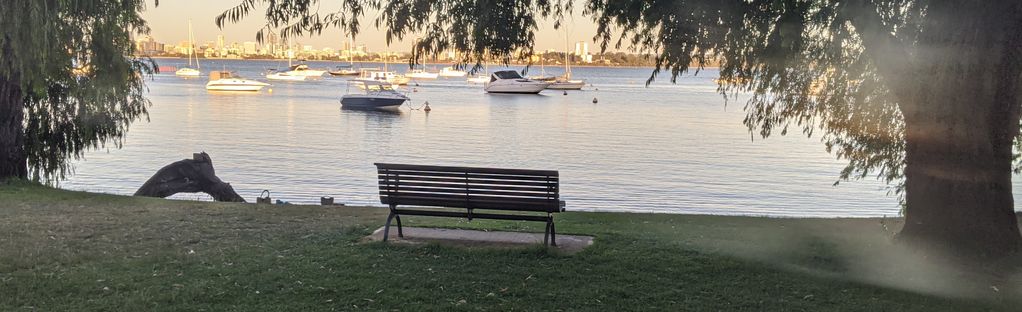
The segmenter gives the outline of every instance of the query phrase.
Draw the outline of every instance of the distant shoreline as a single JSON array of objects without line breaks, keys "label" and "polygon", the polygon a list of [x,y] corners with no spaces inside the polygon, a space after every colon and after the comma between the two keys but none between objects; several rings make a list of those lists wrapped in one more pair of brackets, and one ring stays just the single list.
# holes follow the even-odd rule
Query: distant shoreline
[{"label": "distant shoreline", "polygon": [[[577,65],[573,64],[572,67],[601,68],[655,68],[655,65],[596,65],[592,64],[582,65]],[[200,60],[225,60],[248,61],[279,61],[283,59],[263,58],[243,58],[239,59],[229,58],[200,58]],[[149,56],[153,59],[187,59],[183,57],[162,56]],[[432,62],[434,63],[422,63],[422,65],[452,65],[452,63]],[[336,60],[307,60],[305,61],[328,62],[346,62],[348,61]],[[385,63],[381,61],[354,61],[351,63],[357,63],[361,64],[366,63]],[[718,69],[718,66],[707,66],[702,69]],[[530,64],[512,63],[511,65],[517,65],[524,66]],[[394,64],[407,64],[407,62],[395,62]],[[559,67],[562,65],[556,65],[552,64],[551,67]],[[531,64],[533,66],[537,66],[540,64]],[[691,66],[688,68],[696,68]]]}]

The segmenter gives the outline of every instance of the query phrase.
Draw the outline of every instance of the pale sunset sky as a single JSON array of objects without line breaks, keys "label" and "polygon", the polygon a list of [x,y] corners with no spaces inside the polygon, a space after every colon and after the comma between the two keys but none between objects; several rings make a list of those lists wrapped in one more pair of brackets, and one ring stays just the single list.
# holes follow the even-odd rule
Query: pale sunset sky
[{"label": "pale sunset sky", "polygon": [[[157,41],[172,44],[187,40],[188,20],[191,19],[196,39],[199,44],[209,41],[215,41],[218,34],[224,34],[226,43],[235,42],[255,41],[255,34],[265,23],[263,14],[265,7],[261,7],[240,22],[226,25],[223,31],[217,28],[214,21],[215,17],[226,10],[237,5],[241,0],[163,0],[157,8],[152,0],[147,0],[147,10],[142,14],[151,27],[151,34]],[[569,48],[574,50],[574,42],[581,41],[589,42],[591,54],[598,52],[598,46],[591,40],[596,31],[596,25],[587,17],[582,17],[580,8],[576,8],[574,14],[563,24],[561,29],[553,30],[553,20],[541,20],[537,34],[536,45],[537,50],[554,49],[560,51],[565,48],[565,25],[567,25]],[[414,36],[408,37],[402,42],[394,42],[388,47],[385,40],[384,32],[375,28],[372,21],[378,16],[378,12],[367,12],[362,19],[362,29],[355,40],[355,44],[365,44],[373,51],[387,51],[404,52],[409,50]],[[304,45],[311,45],[317,49],[328,47],[336,49],[341,48],[344,36],[340,29],[331,28],[326,30],[319,36],[298,38],[295,42]],[[324,13],[334,11],[329,5],[334,1],[324,0],[320,3]]]}]

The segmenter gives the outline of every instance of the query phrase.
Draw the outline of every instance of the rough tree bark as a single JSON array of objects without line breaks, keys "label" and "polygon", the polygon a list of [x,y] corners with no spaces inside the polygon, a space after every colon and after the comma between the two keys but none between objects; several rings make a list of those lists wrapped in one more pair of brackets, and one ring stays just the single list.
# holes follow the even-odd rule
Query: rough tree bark
[{"label": "rough tree bark", "polygon": [[[14,73],[7,77],[0,76],[0,180],[11,178],[18,178],[23,179],[27,178],[27,160],[24,148],[24,97],[19,80],[19,75]],[[9,55],[10,42],[8,39],[2,48]],[[6,63],[12,60],[1,60]]]},{"label": "rough tree bark", "polygon": [[1018,1],[999,1],[964,3],[969,1],[933,1],[928,9],[926,31],[919,39],[914,62],[902,81],[892,84],[903,89],[900,107],[905,119],[906,159],[906,223],[898,238],[950,251],[961,255],[995,259],[1021,250],[1022,240],[1015,215],[1011,183],[1012,144],[1019,131],[1022,57],[1019,52],[1022,43],[1022,6]]},{"label": "rough tree bark", "polygon": [[135,196],[157,197],[164,198],[182,192],[201,192],[211,195],[216,201],[237,202],[246,202],[243,198],[239,196],[229,184],[224,182],[216,176],[210,157],[206,152],[192,154],[194,159],[185,159],[170,164],[160,169],[136,191]]}]

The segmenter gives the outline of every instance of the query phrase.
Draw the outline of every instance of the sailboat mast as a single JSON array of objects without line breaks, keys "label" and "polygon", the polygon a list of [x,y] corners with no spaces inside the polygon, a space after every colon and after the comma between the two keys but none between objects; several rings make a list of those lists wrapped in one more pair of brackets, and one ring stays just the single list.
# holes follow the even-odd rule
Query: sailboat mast
[{"label": "sailboat mast", "polygon": [[189,38],[188,36],[189,43],[188,66],[192,66],[192,56],[194,53],[194,40],[193,35],[192,22],[190,18],[189,21],[189,25],[188,23],[189,29]]},{"label": "sailboat mast", "polygon": [[352,66],[353,66],[353,55],[352,50],[354,47],[353,42],[350,38],[349,40],[348,53],[349,61],[349,65]]},{"label": "sailboat mast", "polygon": [[566,28],[565,41],[565,79],[570,79],[571,77],[570,63],[568,53],[568,46],[569,48],[568,39],[568,35],[567,30]]}]

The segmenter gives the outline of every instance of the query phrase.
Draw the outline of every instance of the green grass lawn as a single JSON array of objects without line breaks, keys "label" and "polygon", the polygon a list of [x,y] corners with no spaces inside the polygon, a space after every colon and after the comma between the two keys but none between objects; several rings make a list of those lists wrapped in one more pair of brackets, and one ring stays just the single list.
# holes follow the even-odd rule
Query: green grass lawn
[{"label": "green grass lawn", "polygon": [[[177,201],[70,192],[22,183],[0,186],[0,311],[298,311],[401,310],[577,311],[786,310],[819,311],[846,310],[943,311],[1009,310],[1019,304],[1018,274],[988,278],[953,272],[891,244],[890,236],[897,226],[897,219],[778,219],[746,217],[568,212],[558,216],[558,233],[594,235],[596,244],[577,254],[566,255],[536,247],[508,249],[374,243],[360,243],[360,239],[384,223],[386,208],[257,205]],[[542,223],[455,220],[412,216],[405,219],[406,225],[533,231],[542,232]]]}]

